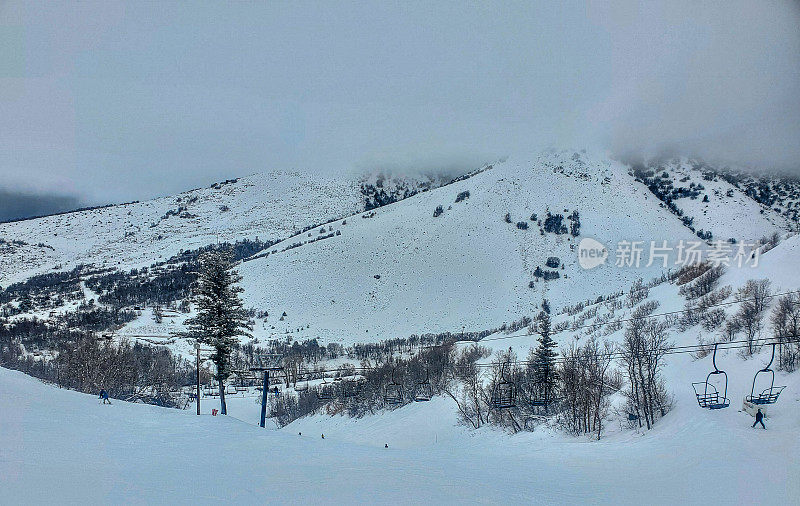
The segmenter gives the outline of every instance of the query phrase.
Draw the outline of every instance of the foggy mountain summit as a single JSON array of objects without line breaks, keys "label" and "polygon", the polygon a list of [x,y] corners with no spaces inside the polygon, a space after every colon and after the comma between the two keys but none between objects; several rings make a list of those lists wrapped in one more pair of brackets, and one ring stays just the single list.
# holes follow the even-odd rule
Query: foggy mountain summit
[{"label": "foggy mountain summit", "polygon": [[471,5],[443,1],[433,5],[364,5],[348,1],[326,6],[259,4],[229,6],[208,4],[155,6],[130,2],[37,3],[10,1],[0,7],[5,44],[0,47],[0,106],[6,122],[0,165],[4,188],[73,195],[87,206],[161,197],[256,172],[296,168],[326,177],[389,168],[476,167],[508,155],[540,151],[549,146],[652,155],[664,152],[756,167],[798,169],[800,122],[796,99],[800,90],[800,8],[792,1],[772,2],[769,7],[742,0],[721,4],[673,0],[666,2],[600,4],[579,2]]}]

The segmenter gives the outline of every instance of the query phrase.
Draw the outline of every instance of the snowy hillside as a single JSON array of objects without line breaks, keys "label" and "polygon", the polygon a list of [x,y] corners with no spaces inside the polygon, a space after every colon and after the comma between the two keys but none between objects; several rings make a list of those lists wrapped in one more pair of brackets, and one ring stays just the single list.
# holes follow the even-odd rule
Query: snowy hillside
[{"label": "snowy hillside", "polygon": [[145,266],[189,249],[221,241],[259,237],[263,240],[273,240],[285,237],[302,228],[354,213],[364,208],[357,179],[328,179],[297,172],[275,171],[215,184],[208,188],[192,190],[175,196],[134,203],[5,224],[0,224],[0,238],[26,242],[28,247],[16,249],[11,257],[4,255],[5,268],[0,275],[0,285],[22,279],[28,275],[56,268],[67,269],[82,263],[103,266],[131,268]]},{"label": "snowy hillside", "polygon": [[[593,237],[613,250],[619,241],[688,240],[697,239],[645,189],[633,180],[623,164],[568,151],[494,164],[491,169],[445,186],[290,237],[240,264],[239,269],[244,278],[245,304],[269,315],[256,324],[256,337],[263,339],[289,336],[296,340],[317,338],[325,342],[369,342],[430,332],[492,329],[536,313],[542,298],[549,298],[556,307],[626,288],[634,279],[659,276],[664,268],[658,264],[627,269],[615,268],[613,258],[605,265],[586,272],[578,266],[576,246],[582,237]],[[148,315],[122,330],[122,334],[167,334],[174,329],[175,319],[155,326]],[[548,212],[560,219],[562,230],[547,229]],[[578,217],[576,235],[570,232],[572,214]],[[545,282],[538,272],[558,277]],[[551,257],[559,262],[553,268],[546,265]]]},{"label": "snowy hillside", "polygon": [[683,158],[676,158],[671,160],[650,162],[647,167],[634,168],[633,175],[684,220],[685,225],[705,238],[747,240],[754,240],[775,231],[798,230],[797,215],[786,211],[795,209],[798,189],[793,180],[763,178],[779,188],[767,198],[751,190],[755,186],[761,186],[730,172],[727,168],[721,169],[701,161]]},{"label": "snowy hillside", "polygon": [[0,223],[0,268],[0,286],[49,270],[69,269],[82,263],[124,269],[147,266],[175,255],[182,251],[220,242],[259,238],[264,241],[274,241],[288,237],[302,230],[375,207],[401,200],[411,195],[447,184],[455,177],[469,177],[471,168],[450,175],[404,175],[379,172],[362,176],[323,177],[296,171],[272,171],[216,183],[207,188],[195,189],[174,196],[8,223]]},{"label": "snowy hillside", "polygon": [[[685,160],[662,169],[671,185],[678,214],[641,182],[640,173],[605,156],[568,151],[548,152],[498,162],[442,187],[448,178],[380,175],[360,180],[321,179],[298,173],[272,172],[220,183],[172,197],[1,225],[0,284],[23,280],[35,273],[62,273],[81,263],[93,265],[91,272],[75,273],[83,280],[97,272],[127,275],[127,271],[167,260],[181,265],[179,253],[221,241],[262,239],[269,247],[240,263],[246,305],[264,316],[256,321],[255,335],[259,340],[282,337],[351,343],[376,341],[431,332],[483,331],[535,315],[544,297],[557,308],[625,289],[637,278],[649,280],[666,270],[661,263],[622,268],[615,266],[614,250],[621,241],[641,241],[645,248],[652,241],[697,241],[695,232],[712,230],[714,239],[748,240],[791,228],[782,216],[769,210],[722,179],[705,180],[702,171]],[[157,324],[148,310],[120,331],[124,335],[166,335],[180,328],[181,319],[174,315]],[[577,243],[584,238],[596,239],[611,253],[607,263],[589,271],[578,266]],[[74,309],[75,304],[55,305],[51,295],[46,306],[28,312],[15,309],[16,317],[56,315]],[[133,285],[170,271],[171,265],[159,265]],[[84,284],[76,294],[84,293],[87,300],[112,294],[88,290]],[[136,305],[152,305],[154,301],[144,300]]]},{"label": "snowy hillside", "polygon": [[[570,152],[543,154],[537,158],[509,160],[471,178],[341,222],[332,223],[336,236],[242,264],[246,303],[276,316],[266,323],[277,331],[294,331],[293,337],[316,337],[347,342],[368,341],[425,333],[493,328],[535,314],[542,298],[549,298],[555,307],[626,288],[639,276],[647,279],[661,274],[662,266],[622,269],[614,267],[614,261],[587,272],[578,267],[576,244],[583,237],[595,238],[613,250],[619,241],[696,240],[675,216],[660,206],[658,200],[629,176],[623,164]],[[547,211],[565,217],[577,210],[580,221],[579,236],[542,230]],[[536,269],[557,273],[559,278],[546,282],[536,277]],[[560,264],[552,269],[545,265],[549,257],[556,257]],[[289,239],[284,244],[294,243],[302,237]],[[441,206],[441,215],[434,216],[437,206]],[[470,196],[456,202],[465,191]],[[285,312],[285,321],[276,321]]]}]

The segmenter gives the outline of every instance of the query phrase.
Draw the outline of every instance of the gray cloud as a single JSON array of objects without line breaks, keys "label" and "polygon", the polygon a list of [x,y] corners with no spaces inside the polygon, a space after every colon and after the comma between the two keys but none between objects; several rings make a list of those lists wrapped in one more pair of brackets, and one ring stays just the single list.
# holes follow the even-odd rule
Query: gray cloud
[{"label": "gray cloud", "polygon": [[82,205],[80,200],[76,197],[67,195],[26,193],[13,190],[0,189],[0,222],[36,216],[41,216],[76,209]]},{"label": "gray cloud", "polygon": [[800,14],[797,2],[666,0],[662,2],[486,2],[402,2],[268,3],[16,2],[0,2],[0,146],[0,176],[9,184],[78,194],[90,202],[143,199],[271,168],[294,168],[330,173],[376,167],[411,168],[475,166],[509,154],[525,153],[552,146],[655,153],[671,147],[690,154],[770,166],[797,167],[800,154]]}]

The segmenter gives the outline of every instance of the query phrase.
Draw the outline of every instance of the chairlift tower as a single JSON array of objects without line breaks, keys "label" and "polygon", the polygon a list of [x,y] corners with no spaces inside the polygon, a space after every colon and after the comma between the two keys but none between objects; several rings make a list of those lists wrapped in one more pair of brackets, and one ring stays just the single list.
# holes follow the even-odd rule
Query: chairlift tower
[{"label": "chairlift tower", "polygon": [[200,373],[200,367],[202,362],[208,358],[201,358],[202,345],[199,341],[195,341],[194,347],[196,351],[196,409],[197,415],[201,414],[200,400],[201,396]]},{"label": "chairlift tower", "polygon": [[250,371],[256,371],[263,372],[262,400],[261,404],[260,427],[264,428],[265,426],[267,403],[267,398],[269,387],[269,372],[283,370],[282,361],[284,355],[278,354],[264,354],[259,356],[260,366],[250,368]]},{"label": "chairlift tower", "polygon": [[200,400],[201,391],[200,382],[200,355],[201,345],[199,341],[195,342],[196,356],[196,410],[198,417],[201,413]]}]

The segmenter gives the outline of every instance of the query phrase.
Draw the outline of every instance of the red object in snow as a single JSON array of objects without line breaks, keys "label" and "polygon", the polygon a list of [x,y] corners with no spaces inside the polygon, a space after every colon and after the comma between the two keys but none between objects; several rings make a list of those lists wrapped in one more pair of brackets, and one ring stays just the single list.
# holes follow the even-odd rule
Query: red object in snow
[{"label": "red object in snow", "polygon": [[217,416],[218,410],[216,409],[212,409],[212,416]]}]

